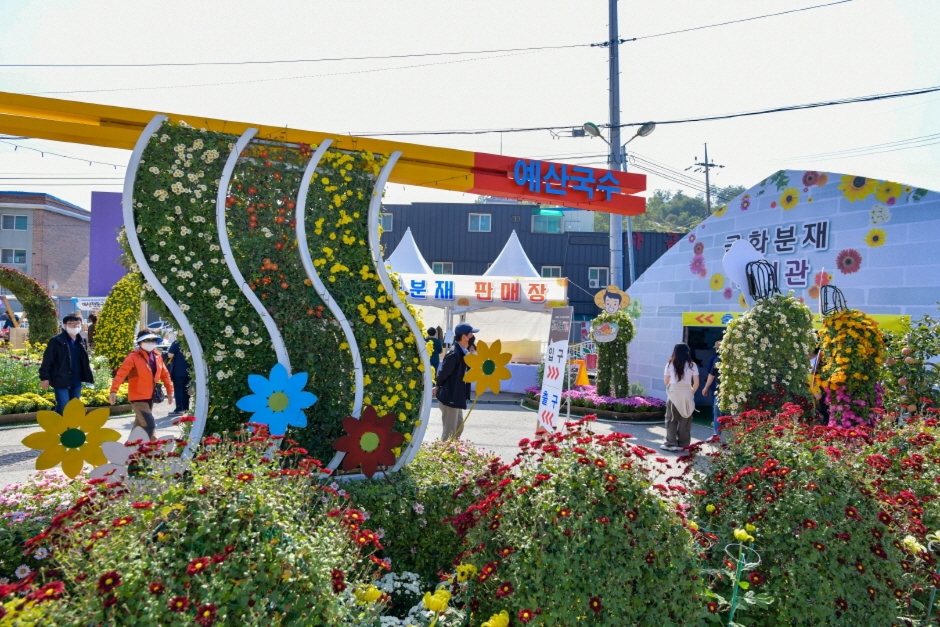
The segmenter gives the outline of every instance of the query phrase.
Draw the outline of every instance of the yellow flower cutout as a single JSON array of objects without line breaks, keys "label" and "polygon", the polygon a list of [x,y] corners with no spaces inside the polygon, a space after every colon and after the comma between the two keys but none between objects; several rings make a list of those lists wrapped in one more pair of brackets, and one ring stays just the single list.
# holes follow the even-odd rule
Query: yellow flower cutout
[{"label": "yellow flower cutout", "polygon": [[786,188],[783,192],[779,200],[781,207],[785,210],[792,210],[799,202],[799,194],[797,188]]},{"label": "yellow flower cutout", "polygon": [[873,228],[869,232],[863,240],[871,247],[875,247],[882,246],[886,240],[886,233],[883,229]]},{"label": "yellow flower cutout", "polygon": [[22,444],[31,449],[43,451],[36,460],[36,470],[50,469],[61,463],[64,474],[72,479],[81,472],[85,461],[94,467],[109,463],[102,450],[102,443],[110,441],[117,441],[121,438],[118,431],[103,427],[110,415],[109,408],[103,408],[92,411],[86,415],[84,406],[79,399],[72,399],[66,406],[62,416],[53,411],[37,411],[37,421],[43,430],[29,435],[22,440]]},{"label": "yellow flower cutout", "polygon": [[846,175],[839,178],[841,182],[837,188],[843,192],[845,198],[852,202],[859,200],[863,200],[875,192],[878,182],[877,180],[858,176]]},{"label": "yellow flower cutout", "polygon": [[476,394],[481,396],[488,388],[495,394],[500,394],[500,381],[511,379],[512,375],[506,366],[513,356],[509,353],[501,353],[501,340],[496,340],[489,346],[484,341],[477,342],[477,354],[467,354],[464,359],[470,370],[464,375],[464,381],[468,383],[477,382]]},{"label": "yellow flower cutout", "polygon": [[876,186],[875,193],[876,198],[881,202],[887,203],[891,200],[897,200],[903,192],[901,184],[885,181]]},{"label": "yellow flower cutout", "polygon": [[721,290],[724,286],[724,279],[723,275],[717,273],[711,276],[710,283],[710,288],[716,291]]},{"label": "yellow flower cutout", "polygon": [[748,309],[749,306],[745,299],[743,292],[739,295],[739,303],[742,308],[747,309]]}]

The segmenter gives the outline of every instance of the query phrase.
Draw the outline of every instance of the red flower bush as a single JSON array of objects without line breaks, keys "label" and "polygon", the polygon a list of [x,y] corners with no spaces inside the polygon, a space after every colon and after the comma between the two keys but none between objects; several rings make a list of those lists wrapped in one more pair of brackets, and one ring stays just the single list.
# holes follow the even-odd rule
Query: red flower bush
[{"label": "red flower bush", "polygon": [[470,604],[484,617],[506,612],[525,623],[535,614],[522,608],[538,608],[558,624],[578,624],[588,614],[595,625],[623,626],[625,616],[636,625],[690,624],[703,609],[697,595],[703,590],[695,557],[693,538],[670,495],[653,494],[648,476],[650,471],[644,459],[654,451],[634,444],[624,434],[593,435],[589,430],[592,417],[567,425],[558,433],[523,442],[519,456],[510,464],[494,458],[473,485],[482,489],[475,502],[451,521],[465,540],[466,549],[454,563],[471,563],[479,569]]}]

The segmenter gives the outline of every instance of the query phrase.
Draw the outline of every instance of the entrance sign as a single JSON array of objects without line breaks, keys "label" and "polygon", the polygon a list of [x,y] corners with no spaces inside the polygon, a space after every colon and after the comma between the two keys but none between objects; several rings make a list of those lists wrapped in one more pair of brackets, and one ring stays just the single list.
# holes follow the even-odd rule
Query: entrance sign
[{"label": "entrance sign", "polygon": [[564,377],[568,376],[566,365],[571,322],[573,315],[573,306],[552,308],[549,338],[542,383],[539,397],[538,418],[540,426],[547,431],[554,432],[557,428],[563,390]]},{"label": "entrance sign", "polygon": [[567,303],[567,278],[533,278],[523,279],[505,276],[441,275],[399,274],[400,287],[407,295],[407,302],[413,305],[476,309],[492,307],[540,312],[545,312]]}]

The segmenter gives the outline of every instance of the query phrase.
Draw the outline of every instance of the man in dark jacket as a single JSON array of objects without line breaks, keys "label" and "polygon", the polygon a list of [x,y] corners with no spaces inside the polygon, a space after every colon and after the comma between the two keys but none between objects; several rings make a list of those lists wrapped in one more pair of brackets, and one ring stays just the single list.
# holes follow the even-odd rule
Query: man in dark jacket
[{"label": "man in dark jacket", "polygon": [[188,386],[191,378],[190,367],[181,348],[179,340],[175,340],[171,345],[168,351],[170,358],[168,369],[173,382],[175,407],[171,415],[184,413],[189,411],[190,397],[188,390]]},{"label": "man in dark jacket", "polygon": [[65,406],[71,399],[81,398],[82,383],[94,383],[86,342],[80,334],[81,328],[81,319],[74,315],[66,315],[62,321],[63,332],[52,338],[47,344],[39,371],[40,385],[45,390],[52,386],[56,400],[55,412],[62,414]]},{"label": "man in dark jacket", "polygon": [[468,352],[470,341],[474,333],[480,331],[465,322],[457,325],[454,332],[454,344],[451,350],[445,357],[437,376],[436,386],[432,391],[432,395],[438,399],[442,413],[443,429],[442,440],[447,440],[451,438],[459,438],[462,433],[463,410],[467,408],[467,401],[470,395],[470,384],[464,382],[464,376],[468,368],[465,363],[464,357]]}]

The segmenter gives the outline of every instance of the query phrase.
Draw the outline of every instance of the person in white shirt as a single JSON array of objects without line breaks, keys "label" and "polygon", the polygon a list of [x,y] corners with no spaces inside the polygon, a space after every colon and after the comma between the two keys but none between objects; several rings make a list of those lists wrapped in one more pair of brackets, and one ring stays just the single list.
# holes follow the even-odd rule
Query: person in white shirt
[{"label": "person in white shirt", "polygon": [[692,360],[689,346],[683,342],[675,345],[672,355],[664,370],[664,382],[667,392],[666,417],[666,442],[659,448],[669,451],[679,451],[691,444],[691,435],[692,415],[695,410],[694,395],[699,383],[698,368]]}]

